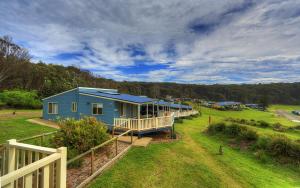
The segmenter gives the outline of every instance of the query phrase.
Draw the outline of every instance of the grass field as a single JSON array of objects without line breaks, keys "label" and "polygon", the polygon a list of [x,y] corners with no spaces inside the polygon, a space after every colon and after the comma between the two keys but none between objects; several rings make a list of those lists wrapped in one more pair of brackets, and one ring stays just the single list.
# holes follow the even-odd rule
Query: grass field
[{"label": "grass field", "polygon": [[271,160],[263,163],[256,159],[251,152],[234,149],[225,145],[224,148],[224,155],[217,155],[220,144],[224,146],[224,142],[219,137],[211,137],[204,133],[208,123],[208,115],[212,116],[213,121],[218,121],[228,117],[263,120],[273,123],[279,122],[287,126],[292,126],[296,124],[283,118],[278,117],[270,112],[263,112],[252,110],[247,110],[239,112],[225,112],[202,108],[203,116],[190,120],[186,120],[181,124],[176,124],[176,130],[181,136],[181,140],[170,143],[152,144],[146,148],[134,148],[129,151],[127,155],[114,166],[91,183],[90,187],[300,187],[300,170],[295,167],[286,165],[281,165]]},{"label": "grass field", "polygon": [[41,116],[41,111],[39,110],[18,110],[16,111],[16,115],[12,115],[13,110],[0,110],[0,143],[4,143],[6,140],[11,139],[19,139],[29,137],[35,135],[41,134],[42,133],[54,131],[55,129],[35,124],[26,121],[27,119]]}]

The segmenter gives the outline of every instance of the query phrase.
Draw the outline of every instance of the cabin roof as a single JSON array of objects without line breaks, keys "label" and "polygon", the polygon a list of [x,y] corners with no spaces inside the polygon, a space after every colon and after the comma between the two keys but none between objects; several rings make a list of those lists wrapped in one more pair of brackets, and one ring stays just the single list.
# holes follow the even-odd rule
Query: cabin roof
[{"label": "cabin roof", "polygon": [[158,103],[160,105],[170,106],[171,108],[184,109],[192,109],[192,107],[187,105],[179,104],[177,104],[169,102],[162,100],[158,100],[160,101],[156,102],[156,104]]},{"label": "cabin roof", "polygon": [[116,90],[109,90],[111,89],[104,90],[100,88],[86,88],[80,87],[78,88],[80,94],[84,94],[91,95],[97,97],[101,97],[113,99],[135,103],[147,103],[156,101],[157,100],[148,97],[142,96],[138,96],[127,94],[118,93],[118,91]]},{"label": "cabin roof", "polygon": [[240,105],[241,103],[240,102],[228,101],[225,101],[221,102],[217,102],[216,104],[220,106],[225,106],[236,105]]}]

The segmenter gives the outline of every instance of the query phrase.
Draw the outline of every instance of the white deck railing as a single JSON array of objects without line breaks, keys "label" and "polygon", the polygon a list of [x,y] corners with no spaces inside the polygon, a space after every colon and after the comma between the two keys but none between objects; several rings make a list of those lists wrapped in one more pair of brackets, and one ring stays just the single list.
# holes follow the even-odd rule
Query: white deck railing
[{"label": "white deck railing", "polygon": [[138,131],[142,131],[146,130],[162,128],[166,127],[170,127],[173,125],[174,121],[174,114],[172,113],[171,115],[167,116],[158,117],[150,118],[137,119],[133,118],[115,118],[114,121],[114,126],[117,127],[133,130]]},{"label": "white deck railing", "polygon": [[9,140],[5,146],[1,151],[1,168],[0,187],[8,188],[19,187],[25,188],[38,187],[45,188],[49,187],[64,188],[66,187],[66,169],[67,149],[63,147],[56,149],[19,143],[14,139],[13,140]]}]

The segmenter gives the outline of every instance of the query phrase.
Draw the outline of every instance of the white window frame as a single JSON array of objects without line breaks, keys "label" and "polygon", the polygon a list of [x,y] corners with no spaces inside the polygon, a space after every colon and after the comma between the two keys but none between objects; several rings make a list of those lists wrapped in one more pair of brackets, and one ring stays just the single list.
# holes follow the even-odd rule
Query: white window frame
[{"label": "white window frame", "polygon": [[[77,102],[72,102],[71,107],[71,111],[73,112],[77,112],[78,108],[78,106]],[[75,107],[75,108],[74,109],[74,107]]]},{"label": "white window frame", "polygon": [[[48,102],[48,107],[47,111],[48,109],[48,114],[58,114],[58,103],[56,102]],[[53,112],[50,113],[49,111],[50,109],[50,103],[51,105],[55,104],[56,106],[56,110],[53,110],[54,109],[52,105],[52,110]]]},{"label": "white window frame", "polygon": [[[104,114],[103,111],[104,107],[102,103],[92,103],[91,107],[92,109],[91,108],[92,112],[92,115],[103,115]],[[94,109],[94,105],[101,105],[102,107],[102,113],[100,114],[96,113],[98,114],[94,114],[93,107]]]}]

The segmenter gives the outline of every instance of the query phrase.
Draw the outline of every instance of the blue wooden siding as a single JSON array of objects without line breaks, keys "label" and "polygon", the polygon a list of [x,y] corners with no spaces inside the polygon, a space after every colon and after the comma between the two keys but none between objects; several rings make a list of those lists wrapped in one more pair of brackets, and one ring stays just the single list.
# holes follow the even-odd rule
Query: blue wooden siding
[{"label": "blue wooden siding", "polygon": [[[78,119],[84,116],[91,116],[95,117],[99,120],[110,126],[112,126],[114,122],[114,118],[120,117],[118,109],[117,102],[113,100],[105,99],[91,96],[83,95],[79,94],[77,89],[59,95],[48,98],[43,100],[43,118],[49,120],[56,120],[60,118],[73,118]],[[93,115],[92,110],[92,103],[99,103],[103,105],[103,114],[99,115]],[[48,102],[53,102],[58,104],[58,114],[48,114]],[[77,112],[72,112],[72,102],[77,102]]]},{"label": "blue wooden siding", "polygon": [[[72,102],[77,102],[78,100],[78,93],[76,90],[72,90],[72,91],[67,92],[60,95],[54,96],[50,98],[43,100],[43,118],[46,119],[51,120],[55,120],[59,118],[64,118],[68,117],[70,118],[74,118],[78,119],[78,111],[76,112],[72,112],[71,106],[72,104]],[[48,104],[49,102],[53,102],[58,104],[58,114],[48,114]],[[79,110],[79,105],[78,108]]]},{"label": "blue wooden siding", "polygon": [[[112,126],[115,117],[119,117],[118,114],[118,108],[116,107],[116,103],[115,101],[106,99],[89,96],[83,95],[79,95],[78,108],[79,115],[80,117],[87,116],[93,116],[102,121],[108,125]],[[103,104],[103,114],[99,115],[93,115],[92,110],[92,104],[94,103],[99,103]]]}]

